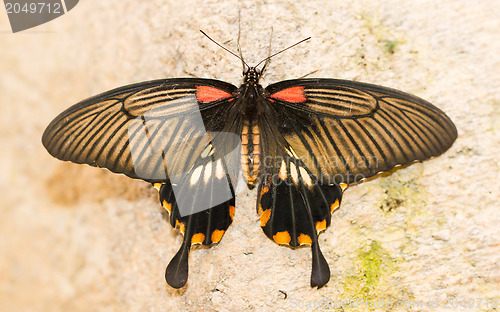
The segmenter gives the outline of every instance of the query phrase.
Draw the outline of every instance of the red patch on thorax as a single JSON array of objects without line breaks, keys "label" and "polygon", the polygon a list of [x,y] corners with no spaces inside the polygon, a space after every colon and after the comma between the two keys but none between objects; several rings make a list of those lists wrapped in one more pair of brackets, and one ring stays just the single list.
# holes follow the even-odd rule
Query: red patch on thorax
[{"label": "red patch on thorax", "polygon": [[196,97],[199,102],[210,102],[231,98],[232,96],[231,94],[223,90],[216,88],[208,86],[197,86]]},{"label": "red patch on thorax", "polygon": [[304,102],[306,101],[306,97],[303,86],[295,86],[297,87],[292,87],[282,90],[271,95],[270,97],[275,99],[284,101],[292,103],[299,103]]}]

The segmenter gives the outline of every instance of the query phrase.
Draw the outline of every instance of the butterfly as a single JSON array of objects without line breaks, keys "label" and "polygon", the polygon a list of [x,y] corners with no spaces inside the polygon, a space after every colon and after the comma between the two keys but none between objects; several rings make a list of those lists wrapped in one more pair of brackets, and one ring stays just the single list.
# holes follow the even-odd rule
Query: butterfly
[{"label": "butterfly", "polygon": [[244,67],[243,83],[240,87],[218,80],[198,78],[161,79],[124,86],[84,100],[64,111],[51,122],[43,134],[42,143],[49,153],[60,160],[106,168],[111,171],[149,182],[158,190],[161,204],[169,213],[170,224],[184,234],[180,248],[167,267],[165,275],[167,283],[174,288],[184,287],[188,278],[188,257],[192,245],[200,244],[209,246],[219,242],[232,222],[235,212],[235,196],[238,182],[242,181],[250,188],[258,187],[257,210],[260,216],[260,224],[266,236],[278,244],[294,247],[310,246],[312,253],[312,270],[310,282],[312,287],[323,287],[330,279],[329,266],[319,247],[318,236],[330,225],[332,213],[340,207],[343,193],[347,186],[398,166],[440,155],[450,147],[457,137],[456,127],[446,114],[425,100],[397,90],[366,83],[334,79],[306,78],[282,81],[263,87],[258,83],[272,55],[255,66],[248,66],[241,57],[227,50],[241,59]]}]

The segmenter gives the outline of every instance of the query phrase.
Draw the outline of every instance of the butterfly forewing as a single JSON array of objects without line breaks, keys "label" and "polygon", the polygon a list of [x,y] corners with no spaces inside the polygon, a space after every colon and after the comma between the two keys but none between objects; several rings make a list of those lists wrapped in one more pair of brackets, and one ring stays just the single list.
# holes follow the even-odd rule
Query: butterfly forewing
[{"label": "butterfly forewing", "polygon": [[280,123],[278,126],[288,144],[314,174],[326,183],[352,183],[390,169],[398,165],[405,164],[439,155],[449,148],[456,138],[457,134],[455,126],[445,114],[433,105],[417,97],[393,89],[357,82],[329,79],[301,79],[280,82],[267,87],[268,98],[279,116]]},{"label": "butterfly forewing", "polygon": [[[169,171],[184,172],[192,167],[208,142],[205,133],[224,128],[224,120],[219,116],[224,116],[228,107],[225,103],[229,101],[236,89],[233,85],[219,81],[204,79],[171,79],[151,81],[119,88],[85,100],[71,107],[54,119],[44,132],[42,142],[51,155],[59,159],[106,168],[114,172],[152,182],[165,181],[168,177]],[[214,95],[212,90],[219,91]]]}]

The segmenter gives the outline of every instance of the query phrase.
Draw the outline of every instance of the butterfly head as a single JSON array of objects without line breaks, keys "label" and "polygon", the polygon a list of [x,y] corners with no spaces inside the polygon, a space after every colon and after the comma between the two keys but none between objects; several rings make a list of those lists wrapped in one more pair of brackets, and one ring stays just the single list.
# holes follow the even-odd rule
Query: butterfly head
[{"label": "butterfly head", "polygon": [[244,83],[257,84],[258,84],[260,78],[262,74],[262,71],[255,67],[246,67],[243,72],[244,79]]}]

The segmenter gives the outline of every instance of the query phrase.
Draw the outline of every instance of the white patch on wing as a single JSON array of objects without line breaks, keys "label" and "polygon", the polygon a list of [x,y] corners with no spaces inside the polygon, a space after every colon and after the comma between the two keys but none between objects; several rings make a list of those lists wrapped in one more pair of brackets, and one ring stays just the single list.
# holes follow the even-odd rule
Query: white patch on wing
[{"label": "white patch on wing", "polygon": [[215,175],[217,179],[222,179],[225,175],[225,173],[222,164],[222,162],[219,158],[219,160],[217,160],[216,165]]},{"label": "white patch on wing", "polygon": [[213,155],[213,153],[212,144],[209,144],[201,154],[201,158],[205,158],[209,156]]},{"label": "white patch on wing", "polygon": [[202,170],[203,170],[203,166],[201,165],[196,168],[195,169],[192,174],[190,179],[190,183],[192,186],[197,184],[200,178]]},{"label": "white patch on wing", "polygon": [[206,185],[208,184],[212,175],[212,164],[210,161],[205,167],[204,175],[204,179],[203,180]]},{"label": "white patch on wing", "polygon": [[299,167],[300,174],[305,185],[308,185],[306,186],[311,187],[313,184],[311,178],[307,172],[303,167]]},{"label": "white patch on wing", "polygon": [[294,182],[294,183],[298,184],[298,182],[299,182],[297,169],[294,163],[292,161],[290,164],[290,173]]},{"label": "white patch on wing", "polygon": [[279,171],[279,178],[283,180],[286,180],[287,176],[287,173],[285,161],[282,161],[281,167]]}]

